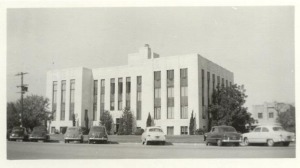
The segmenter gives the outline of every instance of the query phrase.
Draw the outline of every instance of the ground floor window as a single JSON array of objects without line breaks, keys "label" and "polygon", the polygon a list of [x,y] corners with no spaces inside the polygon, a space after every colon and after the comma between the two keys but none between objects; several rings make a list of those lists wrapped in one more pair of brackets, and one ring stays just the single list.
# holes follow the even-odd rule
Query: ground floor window
[{"label": "ground floor window", "polygon": [[188,133],[188,127],[186,126],[181,126],[181,135],[187,135]]},{"label": "ground floor window", "polygon": [[168,126],[167,129],[167,135],[174,135],[174,127],[172,126]]},{"label": "ground floor window", "polygon": [[67,127],[60,127],[60,133],[65,134]]},{"label": "ground floor window", "polygon": [[55,127],[51,127],[51,133],[53,133],[54,135],[55,131]]}]

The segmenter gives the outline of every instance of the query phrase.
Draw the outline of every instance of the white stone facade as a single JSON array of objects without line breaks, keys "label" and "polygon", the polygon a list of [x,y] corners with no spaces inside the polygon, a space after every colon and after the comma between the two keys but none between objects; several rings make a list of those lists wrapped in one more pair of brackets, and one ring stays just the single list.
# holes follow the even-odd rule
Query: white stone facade
[{"label": "white stone facade", "polygon": [[[163,57],[151,51],[150,46],[146,45],[136,53],[128,55],[128,65],[122,66],[91,69],[83,68],[74,68],[50,71],[47,74],[47,96],[50,100],[51,104],[50,106],[52,111],[53,97],[53,82],[57,82],[56,109],[56,118],[51,123],[50,128],[59,130],[62,127],[67,127],[72,125],[72,121],[69,117],[70,105],[70,80],[75,79],[75,112],[78,125],[84,126],[84,111],[87,110],[91,125],[98,125],[99,123],[101,105],[100,100],[101,85],[101,80],[105,79],[104,110],[110,111],[116,125],[116,120],[122,116],[122,110],[118,110],[118,79],[122,78],[123,82],[122,107],[126,107],[126,78],[130,77],[131,84],[130,105],[130,109],[136,117],[137,103],[137,78],[139,75],[142,79],[141,98],[141,119],[136,121],[136,127],[145,128],[148,115],[149,112],[153,118],[154,114],[154,71],[160,71],[161,75],[161,115],[160,119],[154,120],[155,125],[161,127],[167,134],[167,127],[172,127],[174,136],[182,134],[181,127],[189,127],[189,122],[192,111],[196,117],[196,128],[207,128],[208,120],[207,114],[203,117],[208,105],[208,99],[210,96],[210,103],[213,90],[213,74],[215,77],[215,88],[217,85],[219,76],[221,85],[223,78],[225,85],[233,84],[234,80],[233,73],[210,61],[197,54]],[[187,74],[188,90],[187,88],[188,111],[187,118],[183,119],[181,117],[180,98],[181,100],[180,87],[180,69],[187,69]],[[167,70],[174,70],[174,119],[168,119],[167,117]],[[61,105],[61,81],[66,80],[66,91],[65,120],[60,120]],[[93,120],[94,82],[96,80],[98,81],[97,98],[97,108],[95,117]],[[111,79],[115,79],[114,110],[110,110],[111,90],[110,85]],[[202,70],[204,70],[204,87],[202,90]],[[204,106],[201,98],[204,97]],[[210,80],[208,82],[208,71]]]}]

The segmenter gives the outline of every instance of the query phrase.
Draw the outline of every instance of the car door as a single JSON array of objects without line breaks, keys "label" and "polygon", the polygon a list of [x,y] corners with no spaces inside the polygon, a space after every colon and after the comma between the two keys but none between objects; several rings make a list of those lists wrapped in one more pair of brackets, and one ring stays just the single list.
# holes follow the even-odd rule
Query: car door
[{"label": "car door", "polygon": [[258,143],[261,141],[259,140],[261,137],[261,127],[256,127],[249,135],[248,139],[250,143]]},{"label": "car door", "polygon": [[206,141],[210,143],[212,142],[212,132],[214,131],[215,127],[212,127],[211,131],[208,133],[207,134]]},{"label": "car door", "polygon": [[213,127],[208,137],[206,137],[210,140],[207,142],[216,143],[218,134],[218,128],[217,127]]},{"label": "car door", "polygon": [[263,143],[267,142],[267,138],[268,140],[270,136],[270,130],[268,128],[264,127],[262,127],[261,132],[261,134],[259,138],[258,139],[259,143]]}]

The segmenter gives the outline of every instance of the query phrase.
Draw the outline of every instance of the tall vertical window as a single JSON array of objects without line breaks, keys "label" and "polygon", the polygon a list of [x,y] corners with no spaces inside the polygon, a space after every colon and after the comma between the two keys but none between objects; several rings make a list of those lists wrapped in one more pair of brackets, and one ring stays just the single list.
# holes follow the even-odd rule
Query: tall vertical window
[{"label": "tall vertical window", "polygon": [[161,72],[159,71],[155,71],[154,74],[154,119],[159,120],[157,119],[161,119]]},{"label": "tall vertical window", "polygon": [[115,110],[115,79],[113,78],[111,78],[110,89],[110,110]]},{"label": "tall vertical window", "polygon": [[93,97],[93,120],[95,121],[97,116],[96,115],[97,111],[97,107],[98,93],[98,80],[94,80],[94,84]]},{"label": "tall vertical window", "polygon": [[168,126],[167,129],[167,135],[174,135],[174,126]]},{"label": "tall vertical window", "polygon": [[217,87],[220,87],[220,76],[217,76]]},{"label": "tall vertical window", "polygon": [[65,110],[66,106],[65,108],[66,96],[66,81],[64,80],[62,81],[61,82],[61,109],[60,120],[65,120]]},{"label": "tall vertical window", "polygon": [[228,87],[228,80],[226,80],[226,87]]},{"label": "tall vertical window", "polygon": [[126,77],[126,107],[130,109],[131,99],[131,78],[130,77]]},{"label": "tall vertical window", "polygon": [[213,74],[212,77],[213,89],[214,91],[215,87],[215,74]]},{"label": "tall vertical window", "polygon": [[69,120],[72,120],[73,118],[75,103],[75,79],[71,79],[73,80],[70,80],[70,103]]},{"label": "tall vertical window", "polygon": [[269,113],[269,118],[274,118],[274,113],[272,112]]},{"label": "tall vertical window", "polygon": [[137,120],[141,120],[141,108],[142,102],[141,104],[142,100],[142,76],[137,76],[137,101],[136,105],[137,103],[136,110],[136,118]]},{"label": "tall vertical window", "polygon": [[53,88],[52,103],[52,112],[53,114],[52,113],[53,119],[54,120],[56,120],[56,116],[57,102],[57,81],[54,81],[53,84]]},{"label": "tall vertical window", "polygon": [[167,119],[174,119],[174,70],[167,70]]},{"label": "tall vertical window", "polygon": [[208,99],[207,104],[208,105],[210,105],[210,72],[207,72],[207,101]]},{"label": "tall vertical window", "polygon": [[123,80],[124,79],[120,78],[118,80],[118,110],[122,110],[123,107],[122,106],[123,100],[122,102],[123,97],[122,99],[123,95]]},{"label": "tall vertical window", "polygon": [[232,82],[229,82],[230,86],[232,86]]},{"label": "tall vertical window", "polygon": [[181,119],[187,119],[188,117],[188,69],[186,68],[184,69],[180,69],[180,113]]},{"label": "tall vertical window", "polygon": [[222,87],[224,87],[224,78],[222,78]]},{"label": "tall vertical window", "polygon": [[203,69],[202,69],[201,73],[201,77],[202,81],[201,79],[202,85],[202,106],[204,106],[204,87],[205,79],[204,81],[205,75],[204,77],[205,73]]},{"label": "tall vertical window", "polygon": [[104,111],[104,107],[105,103],[104,105],[105,99],[105,79],[101,79],[101,83],[100,98],[100,113],[102,114]]}]

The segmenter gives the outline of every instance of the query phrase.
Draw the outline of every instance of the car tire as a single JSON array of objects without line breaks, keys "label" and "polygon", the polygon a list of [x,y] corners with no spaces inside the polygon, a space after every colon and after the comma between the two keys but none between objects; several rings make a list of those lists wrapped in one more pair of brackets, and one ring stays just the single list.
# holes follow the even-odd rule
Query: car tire
[{"label": "car tire", "polygon": [[210,143],[208,142],[207,141],[206,146],[210,146]]},{"label": "car tire", "polygon": [[283,142],[283,146],[289,146],[290,142]]},{"label": "car tire", "polygon": [[270,147],[274,146],[274,141],[272,139],[268,139],[270,140],[267,140],[267,145]]},{"label": "car tire", "polygon": [[67,140],[65,140],[65,143],[67,143]]},{"label": "car tire", "polygon": [[244,144],[245,146],[249,146],[249,142],[248,138],[244,138]]},{"label": "car tire", "polygon": [[219,138],[217,141],[217,145],[220,146],[222,146],[222,142]]}]

